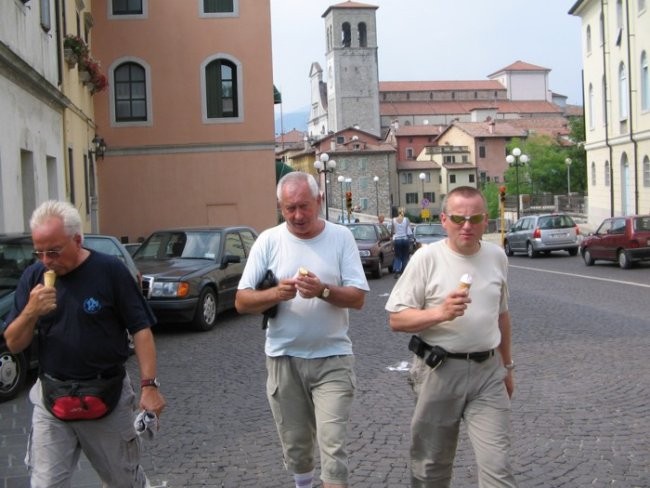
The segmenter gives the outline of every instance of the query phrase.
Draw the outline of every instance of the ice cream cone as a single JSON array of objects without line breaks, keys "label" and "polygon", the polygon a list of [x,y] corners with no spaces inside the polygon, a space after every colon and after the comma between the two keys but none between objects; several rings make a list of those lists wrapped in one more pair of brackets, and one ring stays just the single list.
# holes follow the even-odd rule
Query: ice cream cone
[{"label": "ice cream cone", "polygon": [[54,287],[54,286],[56,279],[56,274],[53,270],[49,270],[44,273],[44,286],[47,287]]},{"label": "ice cream cone", "polygon": [[469,291],[473,281],[472,276],[468,274],[464,274],[463,276],[462,274],[459,284],[459,289]]},{"label": "ice cream cone", "polygon": [[306,276],[310,273],[309,272],[306,268],[302,267],[300,267],[298,271],[299,275]]}]

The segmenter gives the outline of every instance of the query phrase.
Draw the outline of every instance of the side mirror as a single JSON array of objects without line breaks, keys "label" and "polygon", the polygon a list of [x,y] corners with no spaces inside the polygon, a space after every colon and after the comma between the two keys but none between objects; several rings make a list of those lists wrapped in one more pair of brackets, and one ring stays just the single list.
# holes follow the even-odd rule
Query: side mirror
[{"label": "side mirror", "polygon": [[233,255],[229,254],[225,254],[221,260],[220,269],[224,269],[231,263],[241,263],[241,259],[240,256]]}]

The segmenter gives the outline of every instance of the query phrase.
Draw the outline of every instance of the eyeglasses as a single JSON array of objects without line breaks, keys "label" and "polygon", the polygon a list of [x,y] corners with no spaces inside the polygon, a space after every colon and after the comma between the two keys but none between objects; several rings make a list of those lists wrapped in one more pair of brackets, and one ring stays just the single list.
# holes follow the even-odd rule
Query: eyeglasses
[{"label": "eyeglasses", "polygon": [[467,221],[471,224],[478,224],[484,221],[485,214],[476,214],[468,216],[464,215],[448,215],[449,219],[454,223],[458,225],[464,225]]},{"label": "eyeglasses", "polygon": [[70,241],[69,241],[64,245],[57,249],[52,249],[44,251],[33,251],[32,254],[36,259],[41,260],[46,257],[50,259],[58,259]]}]

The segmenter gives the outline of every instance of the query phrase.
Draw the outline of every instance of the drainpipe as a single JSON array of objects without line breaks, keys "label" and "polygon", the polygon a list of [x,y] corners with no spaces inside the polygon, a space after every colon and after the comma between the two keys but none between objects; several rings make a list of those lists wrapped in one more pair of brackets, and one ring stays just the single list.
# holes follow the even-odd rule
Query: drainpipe
[{"label": "drainpipe", "polygon": [[614,217],[614,198],[613,153],[613,148],[609,141],[609,137],[608,96],[607,69],[607,60],[606,55],[607,41],[607,37],[605,34],[605,14],[604,16],[606,0],[601,0],[601,14],[603,17],[603,23],[602,27],[603,33],[603,47],[602,51],[603,57],[603,76],[604,92],[603,96],[605,97],[604,109],[605,133],[605,143],[609,150],[609,154],[610,188],[610,217]]},{"label": "drainpipe", "polygon": [[634,118],[633,116],[632,89],[632,76],[631,43],[633,36],[630,30],[629,0],[625,2],[626,8],[627,49],[628,65],[628,95],[629,117],[629,132],[630,140],[633,145],[634,177],[634,213],[639,214],[639,176],[638,153],[638,142],[634,136],[633,122]]}]

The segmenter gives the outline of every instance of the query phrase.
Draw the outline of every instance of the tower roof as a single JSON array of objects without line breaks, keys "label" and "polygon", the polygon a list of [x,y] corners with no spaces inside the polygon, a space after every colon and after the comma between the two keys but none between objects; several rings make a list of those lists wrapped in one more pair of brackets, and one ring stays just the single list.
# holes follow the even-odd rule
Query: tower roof
[{"label": "tower roof", "polygon": [[322,15],[322,17],[326,17],[330,10],[335,9],[373,9],[375,10],[379,8],[376,6],[348,0],[348,1],[330,6]]}]

